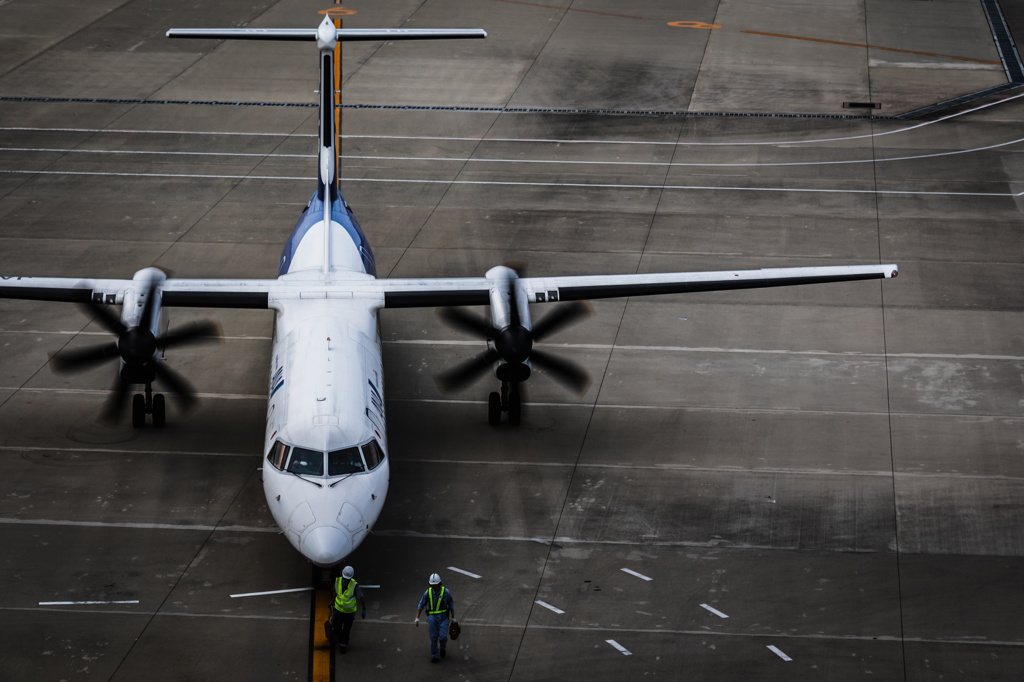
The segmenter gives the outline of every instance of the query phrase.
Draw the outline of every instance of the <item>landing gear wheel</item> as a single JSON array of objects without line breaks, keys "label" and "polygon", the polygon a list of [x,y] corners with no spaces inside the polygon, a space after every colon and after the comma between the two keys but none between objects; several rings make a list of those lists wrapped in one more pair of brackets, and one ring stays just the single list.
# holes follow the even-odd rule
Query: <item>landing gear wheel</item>
[{"label": "landing gear wheel", "polygon": [[521,422],[521,404],[520,395],[517,384],[511,384],[508,396],[507,406],[509,425],[518,426]]},{"label": "landing gear wheel", "polygon": [[497,392],[490,392],[488,400],[488,421],[491,426],[498,426],[501,421],[501,395]]},{"label": "landing gear wheel", "polygon": [[136,428],[143,428],[146,420],[146,410],[145,399],[142,394],[135,394],[132,399],[132,425]]},{"label": "landing gear wheel", "polygon": [[164,426],[166,422],[166,402],[163,394],[157,394],[153,396],[152,415],[153,426],[159,428]]}]

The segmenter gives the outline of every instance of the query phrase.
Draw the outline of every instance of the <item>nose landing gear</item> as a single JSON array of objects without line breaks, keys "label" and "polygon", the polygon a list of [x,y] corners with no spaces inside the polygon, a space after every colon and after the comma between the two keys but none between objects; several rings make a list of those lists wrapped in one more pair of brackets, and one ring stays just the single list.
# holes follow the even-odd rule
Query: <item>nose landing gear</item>
[{"label": "nose landing gear", "polygon": [[517,426],[521,423],[521,401],[518,383],[502,381],[501,393],[493,392],[489,393],[488,408],[488,420],[491,427],[500,425],[502,412],[508,412],[508,421],[510,425]]},{"label": "nose landing gear", "polygon": [[136,428],[144,428],[147,414],[152,414],[153,426],[159,428],[164,426],[166,422],[166,403],[164,395],[160,394],[153,395],[151,383],[147,382],[145,386],[145,397],[141,394],[135,394],[132,399],[132,425]]}]

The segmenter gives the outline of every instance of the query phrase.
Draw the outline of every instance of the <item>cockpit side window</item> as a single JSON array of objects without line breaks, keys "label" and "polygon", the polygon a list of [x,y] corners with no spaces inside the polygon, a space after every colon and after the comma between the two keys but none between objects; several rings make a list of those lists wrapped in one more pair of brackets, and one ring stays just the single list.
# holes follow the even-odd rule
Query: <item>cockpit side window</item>
[{"label": "cockpit side window", "polygon": [[365,471],[362,459],[358,447],[351,447],[340,450],[332,451],[328,453],[328,476],[337,476]]},{"label": "cockpit side window", "polygon": [[384,457],[383,451],[375,439],[362,446],[363,452],[366,462],[367,468],[371,470],[374,469],[383,461]]},{"label": "cockpit side window", "polygon": [[324,469],[324,457],[323,452],[294,447],[292,450],[292,455],[286,471],[297,474],[316,476],[322,476]]},{"label": "cockpit side window", "polygon": [[280,470],[284,468],[284,464],[288,453],[288,446],[284,445],[281,441],[276,441],[272,447],[267,458],[270,463],[276,468]]}]

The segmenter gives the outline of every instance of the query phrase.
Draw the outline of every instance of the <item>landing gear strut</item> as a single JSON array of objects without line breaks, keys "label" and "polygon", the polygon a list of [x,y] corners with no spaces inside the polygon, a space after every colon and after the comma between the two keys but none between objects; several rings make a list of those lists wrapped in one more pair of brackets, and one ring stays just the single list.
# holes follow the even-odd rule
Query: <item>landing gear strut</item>
[{"label": "landing gear strut", "polygon": [[164,395],[160,394],[153,395],[151,383],[146,382],[145,387],[145,397],[141,394],[135,394],[132,399],[132,425],[136,428],[144,428],[147,414],[151,414],[154,427],[160,428],[166,424],[166,403]]},{"label": "landing gear strut", "polygon": [[503,381],[500,394],[496,392],[489,393],[488,408],[488,421],[491,426],[498,426],[501,421],[501,412],[507,412],[509,425],[518,426],[521,422],[521,401],[518,384]]}]

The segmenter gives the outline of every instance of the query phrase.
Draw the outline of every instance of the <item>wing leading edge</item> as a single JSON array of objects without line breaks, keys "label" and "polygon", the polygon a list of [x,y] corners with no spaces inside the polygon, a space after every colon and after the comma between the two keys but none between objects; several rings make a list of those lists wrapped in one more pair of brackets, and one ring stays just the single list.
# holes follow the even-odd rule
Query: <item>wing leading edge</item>
[{"label": "wing leading edge", "polygon": [[[85,303],[90,301],[107,304],[122,304],[126,294],[140,286],[138,282],[130,280],[73,278],[0,277],[0,298],[29,300]],[[168,307],[264,308],[268,307],[269,294],[273,288],[279,284],[278,280],[208,280],[170,279],[160,283],[162,305]]]},{"label": "wing leading edge", "polygon": [[[525,293],[529,302],[536,303],[669,294],[721,291],[892,278],[898,276],[898,266],[894,264],[881,265],[808,267],[728,271],[523,278],[517,279],[515,286]],[[384,290],[384,308],[425,307],[465,305],[485,305],[489,303],[489,292],[497,281],[484,278],[454,278],[456,279],[382,280],[376,283]]]},{"label": "wing leading edge", "polygon": [[[493,288],[504,286],[502,281],[487,278],[391,279],[378,280],[368,277],[330,281],[271,279],[266,280],[168,279],[160,283],[162,305],[170,307],[272,308],[274,301],[297,298],[365,298],[377,300],[380,307],[393,308],[488,305]],[[515,280],[515,287],[524,292],[529,302],[534,303],[734,290],[881,279],[898,276],[898,266],[878,265],[786,268],[731,271],[521,278]],[[132,280],[0,277],[0,298],[51,301],[120,304],[137,283]]]}]

